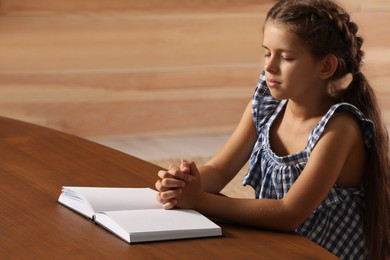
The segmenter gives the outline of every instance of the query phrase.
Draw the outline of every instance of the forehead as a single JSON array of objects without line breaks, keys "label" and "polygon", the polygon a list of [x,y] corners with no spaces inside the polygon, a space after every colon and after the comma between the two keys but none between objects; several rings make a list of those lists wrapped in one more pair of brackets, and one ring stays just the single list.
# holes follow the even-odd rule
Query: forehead
[{"label": "forehead", "polygon": [[263,46],[270,49],[274,49],[289,50],[297,52],[305,52],[305,49],[303,43],[296,34],[291,31],[288,26],[282,23],[270,20],[265,23],[264,27],[263,38]]}]

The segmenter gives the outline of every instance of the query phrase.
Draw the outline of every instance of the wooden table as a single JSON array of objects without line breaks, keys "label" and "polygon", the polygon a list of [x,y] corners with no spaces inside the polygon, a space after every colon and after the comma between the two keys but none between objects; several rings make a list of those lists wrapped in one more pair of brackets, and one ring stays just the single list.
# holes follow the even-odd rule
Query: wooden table
[{"label": "wooden table", "polygon": [[224,237],[160,242],[130,245],[76,213],[56,202],[63,185],[81,186],[148,187],[153,187],[159,167],[134,157],[84,139],[50,129],[10,119],[0,117],[0,258],[5,259],[62,259],[71,257],[73,259],[166,259],[177,258],[196,259],[203,258],[224,259],[228,258],[283,259],[305,258],[330,259],[335,257],[314,243],[298,235],[274,232],[235,225],[216,221],[223,229]]}]

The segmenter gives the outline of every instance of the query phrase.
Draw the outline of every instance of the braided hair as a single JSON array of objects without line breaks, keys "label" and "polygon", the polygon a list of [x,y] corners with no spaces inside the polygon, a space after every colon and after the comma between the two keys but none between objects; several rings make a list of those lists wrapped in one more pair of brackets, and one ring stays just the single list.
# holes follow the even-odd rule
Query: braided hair
[{"label": "braided hair", "polygon": [[[364,53],[361,49],[363,42],[363,38],[357,35],[358,25],[350,20],[350,15],[341,7],[329,0],[280,0],[269,10],[265,21],[274,20],[284,24],[301,39],[305,47],[310,51],[314,58],[322,59],[329,54],[334,55],[338,61],[337,69],[329,81],[329,92],[336,100],[351,103],[361,110],[364,115],[374,122],[372,146],[368,154],[368,164],[365,177],[367,185],[365,200],[366,200],[366,207],[364,211],[364,229],[370,259],[384,259],[390,252],[390,181],[389,144],[387,131],[381,118],[379,106],[374,92],[367,79],[361,70]],[[346,86],[340,83],[349,77],[351,82]]]}]

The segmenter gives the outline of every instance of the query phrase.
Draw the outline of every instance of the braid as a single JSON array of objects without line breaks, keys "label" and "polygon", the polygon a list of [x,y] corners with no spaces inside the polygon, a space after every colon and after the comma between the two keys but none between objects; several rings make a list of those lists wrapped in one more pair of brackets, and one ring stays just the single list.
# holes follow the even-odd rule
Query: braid
[{"label": "braid", "polygon": [[[367,246],[369,250],[369,259],[384,259],[390,252],[390,166],[388,154],[389,148],[389,142],[386,128],[381,118],[379,106],[374,91],[361,70],[364,53],[361,48],[363,43],[363,38],[357,35],[358,31],[358,25],[351,21],[348,13],[330,0],[279,0],[267,14],[266,21],[275,20],[283,23],[300,38],[307,49],[311,51],[314,58],[320,59],[331,53],[338,59],[338,65],[336,71],[329,80],[331,88],[329,92],[335,99],[353,104],[368,118],[374,123],[372,144],[368,157],[368,169],[366,175],[367,187],[365,199],[367,204],[364,213],[364,226]],[[338,86],[340,81],[348,76],[352,76],[352,80],[347,87]]]},{"label": "braid", "polygon": [[341,8],[332,2],[328,1],[316,1],[323,4],[318,7],[314,6],[313,8],[319,12],[318,16],[327,17],[327,21],[334,29],[333,37],[328,39],[327,41],[335,41],[332,45],[332,49],[327,48],[327,53],[333,53],[338,58],[339,62],[338,69],[334,75],[334,79],[338,79],[345,76],[346,74],[350,73],[354,75],[360,72],[360,69],[364,55],[364,53],[361,49],[363,42],[363,38],[357,35],[358,29],[358,25],[350,20],[350,15]]},{"label": "braid", "polygon": [[346,72],[350,72],[354,75],[360,72],[360,69],[364,55],[364,53],[361,49],[363,42],[363,38],[357,35],[358,27],[355,23],[350,21],[349,15],[345,16],[346,19],[342,25],[340,32],[344,34],[345,48],[344,52],[346,65]]}]

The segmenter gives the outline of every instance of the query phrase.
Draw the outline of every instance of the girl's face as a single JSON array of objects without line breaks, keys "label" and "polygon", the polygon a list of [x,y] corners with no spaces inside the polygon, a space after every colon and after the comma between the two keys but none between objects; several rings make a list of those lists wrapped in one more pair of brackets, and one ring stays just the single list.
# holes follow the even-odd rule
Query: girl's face
[{"label": "girl's face", "polygon": [[270,20],[266,22],[264,29],[263,46],[265,53],[265,67],[267,84],[273,96],[277,99],[295,99],[310,98],[310,95],[317,91],[324,91],[321,84],[325,83],[318,77],[321,70],[321,63],[313,58],[310,52],[304,46],[299,38],[285,25],[276,21]]}]

